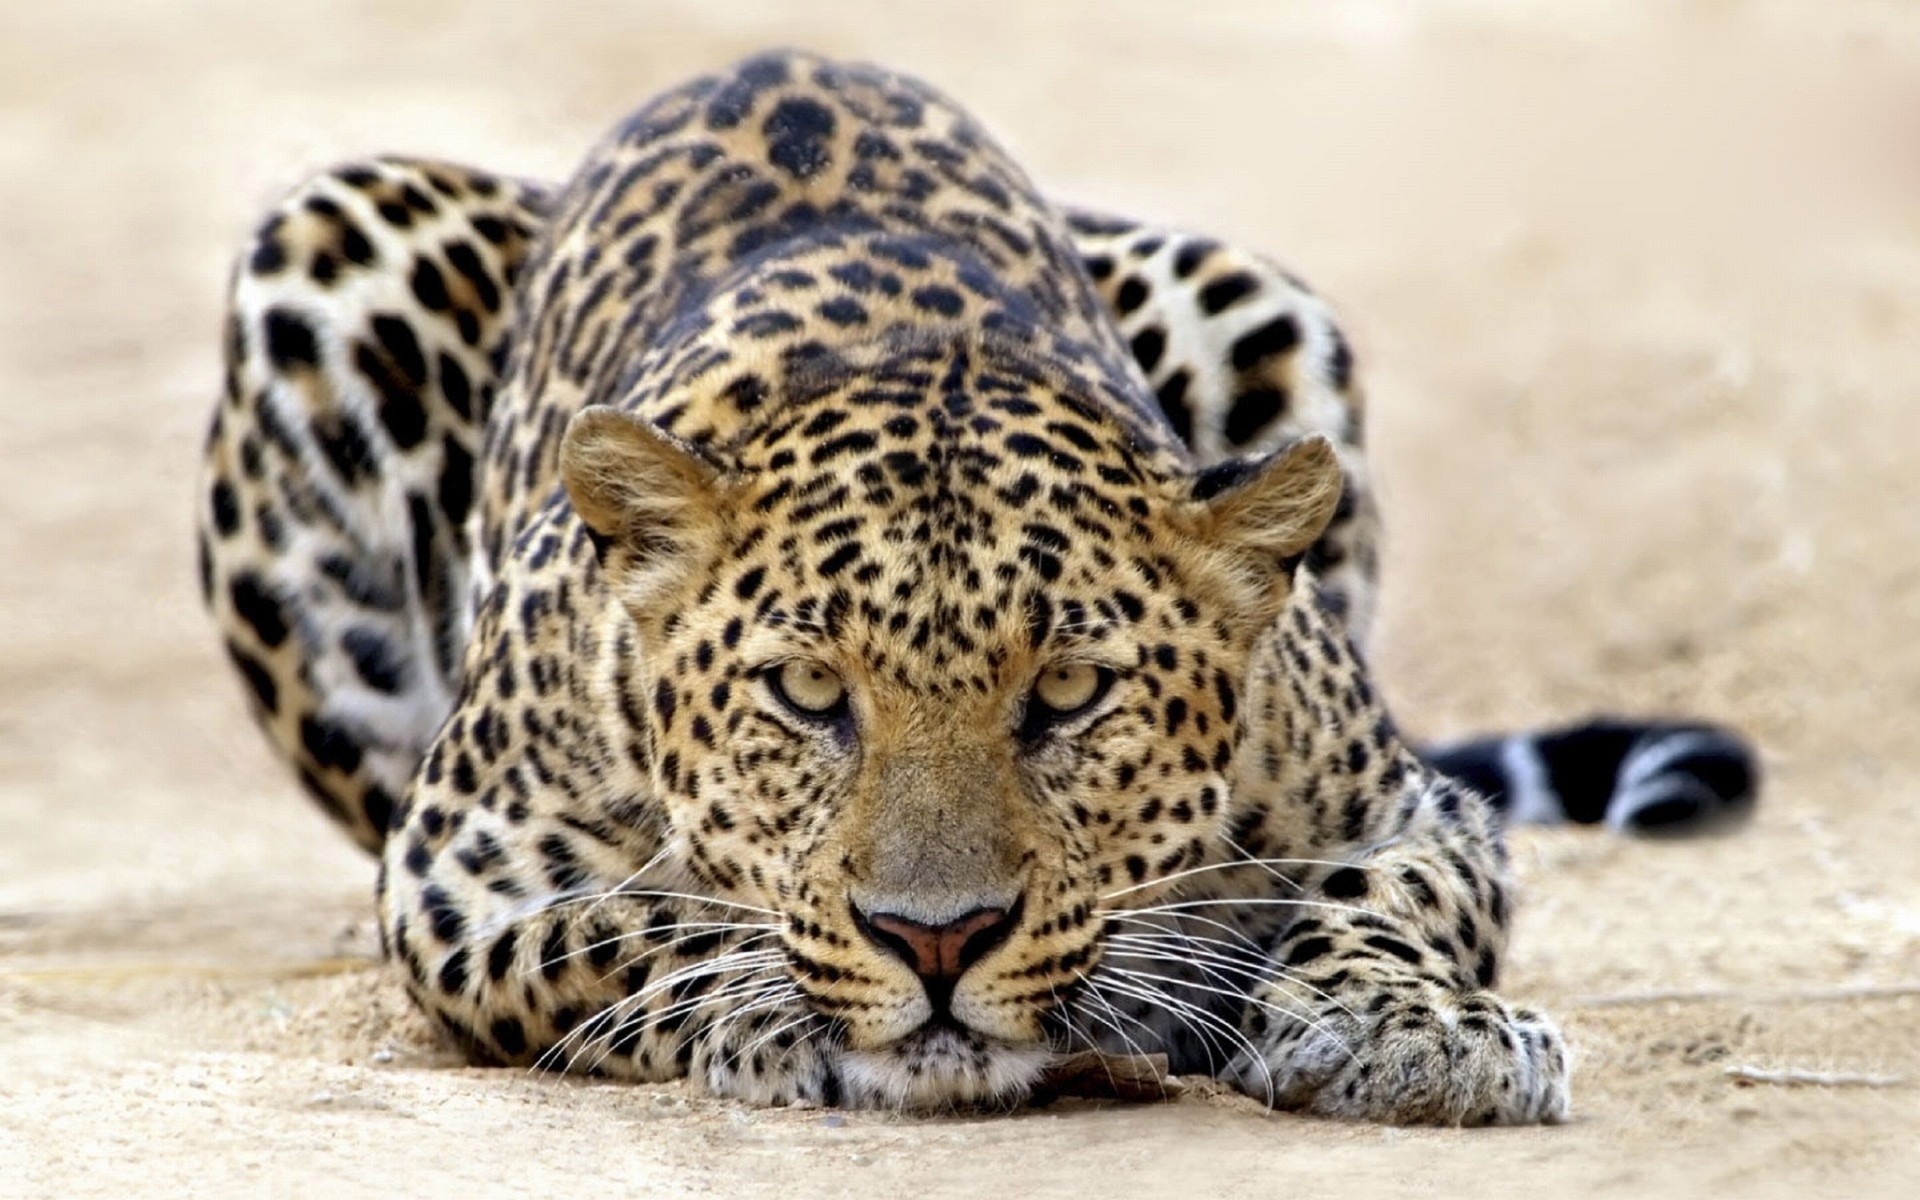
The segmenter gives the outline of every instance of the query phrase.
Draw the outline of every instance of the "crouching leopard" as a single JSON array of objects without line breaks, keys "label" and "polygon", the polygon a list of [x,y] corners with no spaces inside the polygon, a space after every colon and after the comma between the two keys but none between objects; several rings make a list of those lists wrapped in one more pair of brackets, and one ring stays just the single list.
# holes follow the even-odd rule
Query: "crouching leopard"
[{"label": "crouching leopard", "polygon": [[974,120],[921,82],[872,67],[778,52],[668,91],[614,128],[563,187],[422,159],[371,158],[311,177],[266,216],[233,275],[225,392],[207,446],[199,547],[204,591],[259,720],[326,811],[379,860],[382,941],[422,1011],[476,1060],[697,1084],[746,1101],[925,1109],[1018,1103],[1064,1054],[1166,1054],[1174,1071],[1217,1075],[1272,1105],[1379,1121],[1466,1124],[1553,1122],[1568,1113],[1567,1051],[1551,1019],[1495,993],[1510,911],[1502,822],[1568,820],[1632,830],[1690,829],[1746,810],[1756,781],[1749,747],[1711,725],[1612,720],[1425,750],[1396,733],[1364,663],[1378,537],[1352,353],[1324,302],[1265,258],[1218,240],[1051,204]]}]

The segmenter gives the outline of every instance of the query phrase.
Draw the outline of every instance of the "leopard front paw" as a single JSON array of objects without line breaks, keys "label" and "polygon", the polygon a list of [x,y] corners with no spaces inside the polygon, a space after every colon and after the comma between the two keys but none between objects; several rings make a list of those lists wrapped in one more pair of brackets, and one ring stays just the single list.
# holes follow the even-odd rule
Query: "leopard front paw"
[{"label": "leopard front paw", "polygon": [[[1563,1037],[1549,1017],[1509,1005],[1490,992],[1452,993],[1435,984],[1398,991],[1383,991],[1347,1006],[1319,997],[1309,1011],[1298,988],[1273,989],[1257,1000],[1247,1030],[1259,1055],[1244,1053],[1232,1068],[1234,1082],[1250,1094],[1279,1106],[1323,1115],[1398,1124],[1485,1125],[1553,1123],[1564,1119],[1569,1111],[1567,1059]],[[1311,1020],[1291,1015],[1311,1011]]]},{"label": "leopard front paw", "polygon": [[839,1050],[824,1033],[825,1021],[804,1011],[781,1009],[765,1014],[763,1019],[728,1023],[695,1042],[688,1068],[690,1077],[711,1094],[762,1106],[834,1107],[843,1101],[838,1063]]}]

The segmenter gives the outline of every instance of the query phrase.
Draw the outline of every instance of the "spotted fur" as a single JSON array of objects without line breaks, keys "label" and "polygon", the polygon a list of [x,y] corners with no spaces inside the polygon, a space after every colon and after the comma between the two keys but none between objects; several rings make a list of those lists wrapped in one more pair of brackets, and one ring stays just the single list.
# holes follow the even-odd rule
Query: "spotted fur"
[{"label": "spotted fur", "polygon": [[[1415,754],[1396,733],[1353,647],[1370,618],[1377,537],[1352,354],[1323,302],[1266,260],[1194,235],[1053,207],[964,112],[913,79],[800,54],[772,54],[665,93],[614,129],[561,189],[426,160],[375,159],[314,176],[268,216],[234,275],[227,390],[209,441],[200,555],[208,598],[262,723],[330,814],[380,859],[384,941],[423,1011],[477,1058],[652,1080],[683,1076],[751,1101],[930,1107],[1017,1102],[1057,1054],[1079,1048],[1162,1051],[1278,1104],[1379,1120],[1478,1123],[1556,1120],[1567,1111],[1565,1051],[1549,1020],[1494,996],[1510,898],[1495,807]],[[799,706],[782,681],[794,663],[842,688],[833,704]],[[1057,711],[1037,684],[1050,671],[1090,682],[1085,707]]]}]

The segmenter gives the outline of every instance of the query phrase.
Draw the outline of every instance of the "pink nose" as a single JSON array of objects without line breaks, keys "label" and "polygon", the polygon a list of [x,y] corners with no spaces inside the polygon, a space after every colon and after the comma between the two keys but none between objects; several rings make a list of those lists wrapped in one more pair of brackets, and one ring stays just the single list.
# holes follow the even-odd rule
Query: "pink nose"
[{"label": "pink nose", "polygon": [[1009,910],[1002,908],[981,908],[941,925],[928,925],[892,913],[855,914],[862,929],[871,939],[901,959],[933,990],[934,986],[950,986],[971,966],[1002,941],[1010,929]]}]

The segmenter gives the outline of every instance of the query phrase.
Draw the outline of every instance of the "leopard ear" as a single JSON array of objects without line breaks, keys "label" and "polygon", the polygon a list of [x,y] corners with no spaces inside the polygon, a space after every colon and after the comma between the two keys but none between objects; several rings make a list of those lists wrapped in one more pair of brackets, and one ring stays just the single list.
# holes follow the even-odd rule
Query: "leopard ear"
[{"label": "leopard ear", "polygon": [[1223,554],[1229,572],[1249,589],[1248,601],[1270,619],[1286,601],[1294,572],[1303,556],[1324,531],[1337,509],[1344,486],[1341,465],[1330,441],[1322,435],[1312,435],[1297,440],[1267,457],[1223,463],[1195,475],[1190,488],[1193,537]]},{"label": "leopard ear", "polygon": [[617,594],[635,610],[651,607],[676,580],[685,579],[716,548],[727,508],[728,487],[722,471],[693,446],[624,411],[598,405],[581,410],[570,422],[559,449],[560,475]]}]

